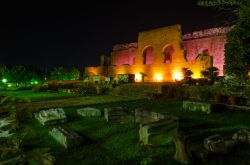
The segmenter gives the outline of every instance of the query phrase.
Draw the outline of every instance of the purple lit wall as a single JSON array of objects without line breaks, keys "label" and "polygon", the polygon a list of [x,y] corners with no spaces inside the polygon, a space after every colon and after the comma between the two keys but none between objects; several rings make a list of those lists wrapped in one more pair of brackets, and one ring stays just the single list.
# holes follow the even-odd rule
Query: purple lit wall
[{"label": "purple lit wall", "polygon": [[188,51],[187,52],[187,60],[190,61],[194,61],[197,55],[207,48],[209,55],[213,56],[213,65],[219,69],[219,75],[222,76],[223,74],[224,56],[224,48],[226,41],[226,36],[224,35],[222,36],[217,36],[205,38],[196,39],[188,40],[183,42],[184,46],[184,50]]},{"label": "purple lit wall", "polygon": [[137,52],[137,43],[130,43],[128,44],[123,44],[115,45],[113,49],[112,56],[112,65],[118,66],[123,65],[131,65],[135,64],[135,59]]}]

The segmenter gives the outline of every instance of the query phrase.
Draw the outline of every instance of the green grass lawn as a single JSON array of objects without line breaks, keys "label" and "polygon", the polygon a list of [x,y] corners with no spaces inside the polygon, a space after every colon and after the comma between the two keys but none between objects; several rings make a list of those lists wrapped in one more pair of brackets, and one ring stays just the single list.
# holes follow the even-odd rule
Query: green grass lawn
[{"label": "green grass lawn", "polygon": [[35,92],[31,90],[18,90],[14,91],[8,90],[10,91],[0,91],[0,95],[11,95],[19,97],[24,97],[28,98],[32,101],[37,101],[46,100],[57,99],[68,98],[82,96],[78,94],[68,94],[61,92]]},{"label": "green grass lawn", "polygon": [[[33,127],[34,132],[29,132],[25,139],[25,148],[47,147],[51,148],[51,151],[56,158],[57,164],[74,165],[83,165],[93,164],[97,165],[136,164],[140,164],[141,161],[149,157],[152,157],[152,164],[165,164],[176,165],[181,164],[172,159],[175,152],[175,146],[172,142],[164,146],[158,146],[150,151],[145,149],[139,142],[139,137],[138,133],[139,127],[136,123],[120,124],[112,124],[105,122],[104,117],[84,118],[77,115],[76,112],[77,107],[70,107],[65,109],[69,122],[59,125],[63,127],[70,128],[78,133],[86,139],[80,147],[68,150],[65,149],[48,135],[48,133],[54,126],[43,126],[34,119],[25,120],[23,127]],[[187,112],[182,110],[182,102],[171,100],[165,100],[142,100],[95,105],[91,106],[102,109],[106,107],[125,106],[133,110],[136,108],[143,108],[160,112],[165,112],[167,111],[179,117],[180,121],[180,130],[185,133],[191,135],[188,145],[190,150],[200,149],[203,144],[203,139],[207,136],[218,133],[226,135],[229,139],[232,134],[239,129],[249,127],[250,123],[250,112],[225,112],[209,115],[198,112]],[[233,152],[226,155],[212,155],[206,163],[200,163],[198,164],[217,165],[239,164],[244,165],[250,164],[250,145],[239,145]]]}]

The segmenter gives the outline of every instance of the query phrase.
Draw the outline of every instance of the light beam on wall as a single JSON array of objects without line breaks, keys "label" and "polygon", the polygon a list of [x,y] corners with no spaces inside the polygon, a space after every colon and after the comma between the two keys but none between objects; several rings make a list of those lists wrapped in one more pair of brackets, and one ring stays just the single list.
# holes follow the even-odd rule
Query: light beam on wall
[{"label": "light beam on wall", "polygon": [[193,75],[192,78],[194,79],[198,79],[200,77],[197,75]]},{"label": "light beam on wall", "polygon": [[179,81],[183,79],[183,76],[181,72],[177,71],[176,70],[173,74],[173,78],[175,81]]},{"label": "light beam on wall", "polygon": [[138,73],[136,74],[135,75],[135,81],[138,82],[142,81],[142,74]]},{"label": "light beam on wall", "polygon": [[154,76],[154,80],[158,82],[163,80],[163,76],[160,74],[155,74]]}]

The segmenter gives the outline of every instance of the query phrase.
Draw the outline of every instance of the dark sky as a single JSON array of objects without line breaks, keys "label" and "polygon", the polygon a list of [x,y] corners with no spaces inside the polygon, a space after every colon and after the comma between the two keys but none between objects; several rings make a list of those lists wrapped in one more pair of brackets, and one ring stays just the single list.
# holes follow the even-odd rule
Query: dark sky
[{"label": "dark sky", "polygon": [[184,32],[186,32],[224,25],[226,20],[228,20],[228,15],[221,11],[209,8],[204,8],[196,6],[196,0],[187,0],[143,1],[126,1],[118,0],[114,1],[108,0],[94,0],[90,1],[82,0],[69,3],[61,1],[50,3],[53,1],[43,1],[43,4],[31,4],[36,8],[32,8],[24,4],[14,8],[1,8],[0,14],[0,62],[8,65],[27,64],[50,68],[56,66],[64,66],[66,67],[75,66],[81,69],[85,66],[99,65],[99,55],[104,54],[109,54],[114,44],[137,41],[138,32],[155,28],[180,23]]}]

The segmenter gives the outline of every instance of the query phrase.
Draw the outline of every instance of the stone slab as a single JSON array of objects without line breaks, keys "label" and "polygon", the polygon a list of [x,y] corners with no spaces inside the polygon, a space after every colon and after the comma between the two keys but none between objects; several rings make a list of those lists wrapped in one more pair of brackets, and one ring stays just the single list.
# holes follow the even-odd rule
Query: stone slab
[{"label": "stone slab", "polygon": [[52,109],[44,110],[43,110],[37,113],[34,113],[35,118],[42,124],[45,125],[50,125],[59,123],[63,123],[67,122],[67,118],[65,113],[63,109],[64,108],[50,108]]},{"label": "stone slab", "polygon": [[217,135],[213,135],[208,137],[204,139],[204,148],[210,152],[215,153],[219,153],[223,154],[227,153],[232,150],[232,149],[237,143],[236,141],[230,140],[225,140],[221,135],[215,134]]},{"label": "stone slab", "polygon": [[109,122],[115,123],[119,123],[134,122],[134,112],[124,107],[115,107],[113,108],[105,108],[104,111],[104,116],[106,121]]},{"label": "stone slab", "polygon": [[173,117],[170,113],[166,112],[162,113],[151,111],[146,110],[142,109],[136,109],[135,112],[135,122],[138,123],[142,123],[140,124],[153,122],[163,119],[171,118]]},{"label": "stone slab", "polygon": [[77,109],[77,114],[84,117],[88,117],[101,116],[101,110],[95,108],[89,107],[84,107],[86,108]]},{"label": "stone slab", "polygon": [[208,114],[216,112],[222,112],[227,110],[228,109],[226,105],[225,104],[221,104],[205,102],[199,102],[187,101],[183,101],[183,109],[189,111],[196,111],[203,112]]},{"label": "stone slab", "polygon": [[239,142],[250,144],[250,129],[244,129],[240,130],[237,132],[233,134],[232,139]]},{"label": "stone slab", "polygon": [[79,145],[83,142],[83,138],[80,136],[75,132],[71,130],[60,127],[55,127],[57,128],[53,128],[49,133],[49,135],[50,135],[58,142],[63,146],[68,149],[69,148],[75,147]]},{"label": "stone slab", "polygon": [[0,138],[7,138],[13,135],[14,133],[14,131],[12,125],[14,121],[15,120],[12,120],[6,117],[7,118],[4,118],[0,119]]},{"label": "stone slab", "polygon": [[178,118],[174,117],[170,118],[169,116],[169,118],[159,119],[161,120],[151,122],[143,123],[140,124],[139,134],[139,138],[141,142],[145,145],[148,144],[159,145],[163,145],[168,143],[173,140],[174,137],[177,133],[179,125],[178,120]]}]

